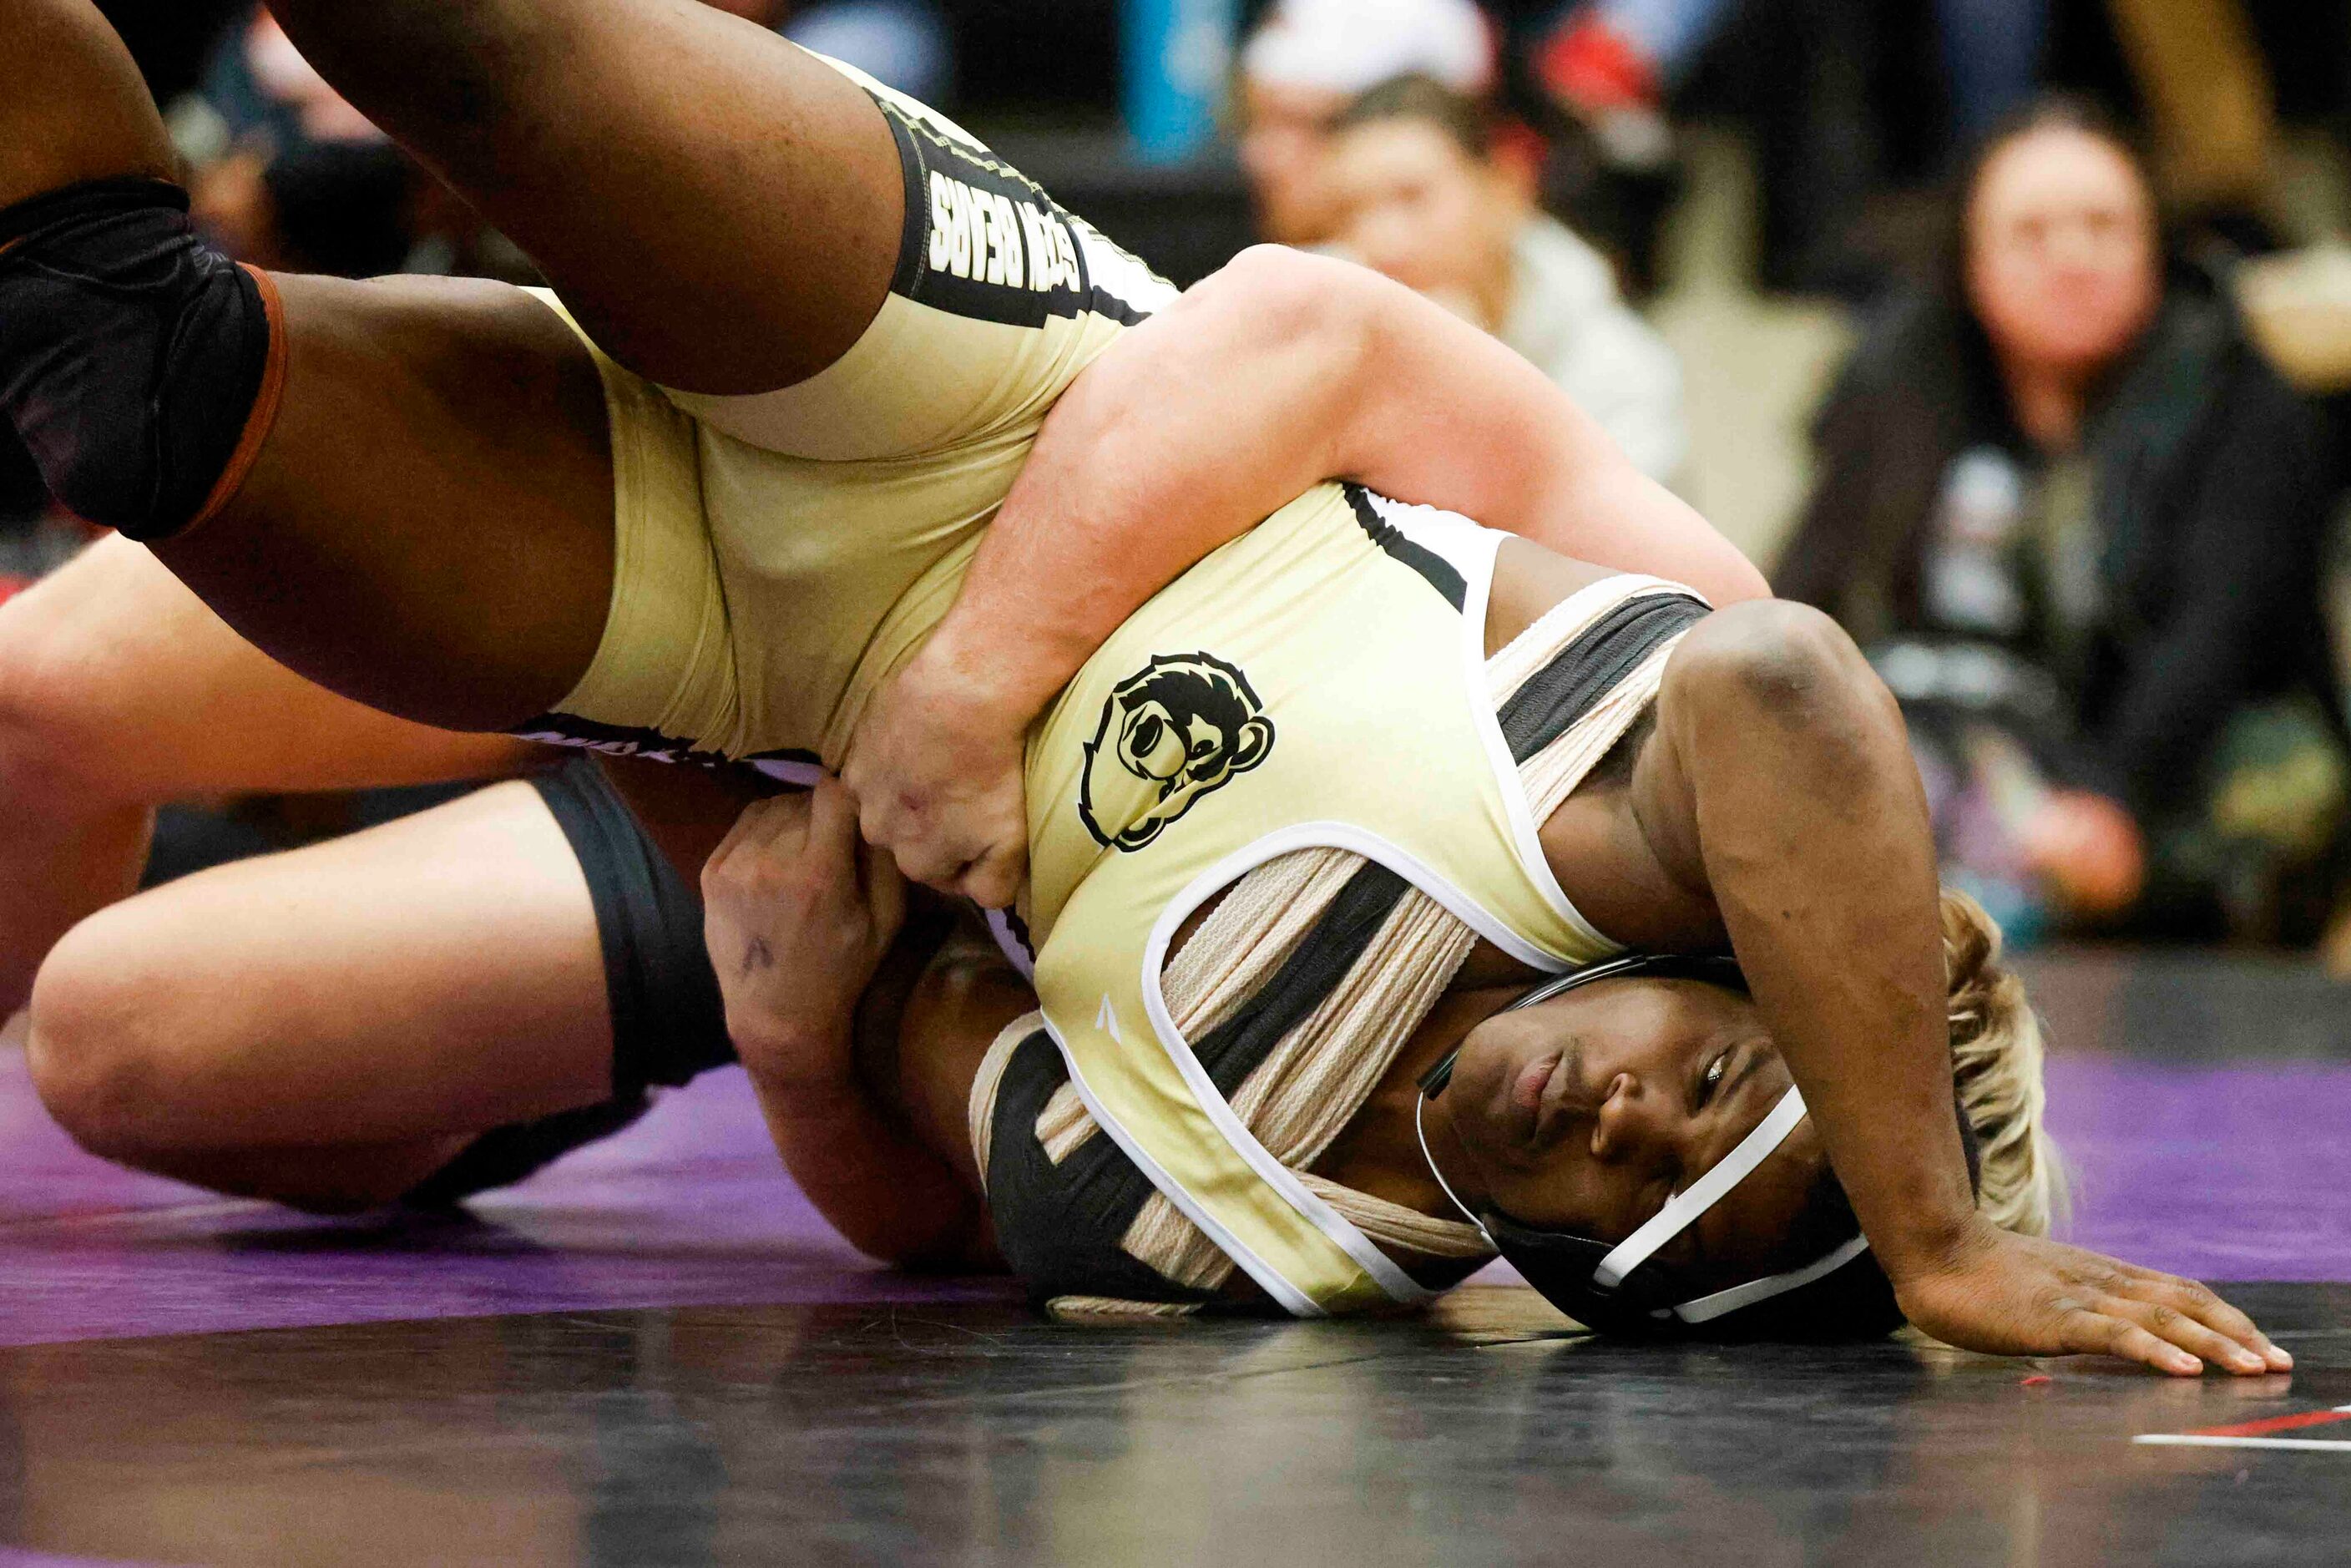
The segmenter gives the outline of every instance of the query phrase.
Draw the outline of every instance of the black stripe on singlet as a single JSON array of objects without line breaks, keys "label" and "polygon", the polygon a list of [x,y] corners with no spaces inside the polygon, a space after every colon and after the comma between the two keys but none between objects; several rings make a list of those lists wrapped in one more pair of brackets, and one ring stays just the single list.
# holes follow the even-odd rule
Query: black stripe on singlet
[{"label": "black stripe on singlet", "polygon": [[[1284,1036],[1324,1001],[1361,956],[1410,886],[1401,875],[1377,863],[1367,863],[1350,880],[1319,923],[1270,981],[1237,1012],[1195,1044],[1193,1051],[1228,1100]],[[1522,763],[1571,727],[1667,640],[1708,612],[1704,603],[1685,594],[1652,594],[1619,605],[1581,633],[1520,689],[1497,715],[1516,761]]]},{"label": "black stripe on singlet", "polygon": [[1522,764],[1571,728],[1661,644],[1711,612],[1702,601],[1683,593],[1657,593],[1630,600],[1612,610],[1582,632],[1514,693],[1496,715],[1514,761]]},{"label": "black stripe on singlet", "polygon": [[[989,151],[953,140],[886,99],[875,98],[897,144],[904,189],[904,223],[891,291],[952,315],[1008,326],[1037,328],[1050,317],[1073,318],[1089,312],[1130,327],[1148,318],[1147,312],[1094,277],[1085,233],[1102,247],[1117,249],[1032,181]],[[933,232],[943,231],[942,246],[954,258],[944,267],[933,265]],[[1153,276],[1143,263],[1122,252],[1144,277]],[[952,211],[938,211],[934,197],[944,196]]]},{"label": "black stripe on singlet", "polygon": [[1071,1077],[1066,1062],[1045,1031],[1039,1029],[1017,1045],[996,1089],[986,1194],[1001,1251],[1034,1300],[1071,1293],[1144,1301],[1207,1302],[1211,1293],[1181,1287],[1124,1252],[1120,1242],[1155,1188],[1113,1139],[1098,1131],[1056,1166],[1036,1135],[1035,1124],[1051,1097]]},{"label": "black stripe on singlet", "polygon": [[[1179,1288],[1120,1250],[1119,1240],[1153,1192],[1149,1180],[1106,1134],[1090,1138],[1056,1168],[1033,1134],[1036,1117],[1068,1075],[1066,1064],[1040,1030],[1019,1047],[998,1087],[988,1177],[989,1204],[1007,1258],[1037,1297],[1081,1292],[1140,1300],[1203,1301],[1206,1294]],[[1192,1045],[1219,1094],[1229,1100],[1285,1036],[1324,1001],[1364,954],[1411,885],[1402,875],[1369,862],[1353,875],[1321,919],[1273,977],[1232,1016]],[[1626,602],[1579,635],[1516,694],[1499,716],[1515,758],[1522,762],[1570,727],[1666,640],[1708,612],[1701,601],[1681,594],[1652,594]]]},{"label": "black stripe on singlet", "polygon": [[[1056,1167],[1035,1135],[1036,1118],[1069,1075],[1065,1061],[1040,1030],[1016,1048],[997,1091],[987,1186],[989,1207],[1006,1258],[1034,1295],[1095,1294],[1138,1300],[1204,1301],[1207,1294],[1180,1288],[1122,1251],[1119,1242],[1155,1189],[1148,1179],[1110,1136],[1096,1134]],[[1313,931],[1247,1006],[1193,1046],[1220,1095],[1229,1101],[1278,1042],[1322,1001],[1361,956],[1409,886],[1403,877],[1374,862],[1355,873]]]},{"label": "black stripe on singlet", "polygon": [[1413,540],[1381,516],[1369,493],[1361,486],[1348,483],[1342,487],[1358,522],[1375,546],[1424,578],[1459,612],[1466,608],[1467,584],[1458,570],[1441,556]]},{"label": "black stripe on singlet", "polygon": [[1403,876],[1376,862],[1367,862],[1353,875],[1317,924],[1277,972],[1239,1009],[1193,1044],[1193,1051],[1220,1093],[1229,1100],[1280,1040],[1322,1004],[1367,949],[1380,927],[1410,888]]}]

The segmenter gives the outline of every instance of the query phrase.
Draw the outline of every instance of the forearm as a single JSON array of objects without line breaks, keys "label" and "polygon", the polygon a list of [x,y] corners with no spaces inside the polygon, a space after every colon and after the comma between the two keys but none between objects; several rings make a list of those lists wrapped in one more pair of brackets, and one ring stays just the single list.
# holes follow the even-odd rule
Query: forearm
[{"label": "forearm", "polygon": [[[772,1138],[789,1172],[820,1213],[860,1251],[894,1264],[933,1267],[968,1266],[977,1260],[981,1227],[979,1203],[945,1162],[887,1117],[851,1082],[816,1085],[774,1080],[752,1066],[749,1073]],[[747,1067],[757,1054],[756,1047],[745,1053]]]},{"label": "forearm", "polygon": [[1362,351],[1343,314],[1296,298],[1276,298],[1246,323],[1219,305],[1218,284],[1247,265],[1238,263],[1123,337],[1060,398],[973,561],[952,611],[925,651],[926,659],[984,676],[993,694],[1025,716],[1037,712],[1133,611],[1187,568],[1334,472],[1335,455],[1323,434],[1340,420],[1352,378],[1343,362]]},{"label": "forearm", "polygon": [[1925,804],[1896,708],[1848,641],[1822,617],[1784,604],[1715,616],[1677,650],[1658,710],[1665,766],[1676,770],[1694,838],[1683,857],[1709,888],[1761,1011],[1799,1084],[1864,1229],[1895,1281],[1941,1263],[1974,1229],[1974,1207],[1954,1114],[1936,866]]},{"label": "forearm", "polygon": [[1636,471],[1568,397],[1508,348],[1374,273],[1319,258],[1256,251],[1128,335],[1081,377],[1056,406],[925,657],[985,682],[1006,708],[1037,712],[1128,614],[1190,565],[1324,479],[1353,478],[1400,499],[1443,507],[1583,559],[1674,577],[1724,602],[1763,593],[1761,576],[1687,507]]}]

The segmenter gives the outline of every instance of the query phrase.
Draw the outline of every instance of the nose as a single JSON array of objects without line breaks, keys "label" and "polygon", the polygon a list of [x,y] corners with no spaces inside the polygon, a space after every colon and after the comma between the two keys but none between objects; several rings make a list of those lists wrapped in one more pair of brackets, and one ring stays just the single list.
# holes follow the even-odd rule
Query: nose
[{"label": "nose", "polygon": [[1637,1074],[1621,1071],[1611,1080],[1594,1121],[1591,1149],[1594,1158],[1611,1162],[1636,1159],[1664,1147],[1670,1136],[1671,1108],[1667,1103],[1667,1097],[1648,1092]]}]

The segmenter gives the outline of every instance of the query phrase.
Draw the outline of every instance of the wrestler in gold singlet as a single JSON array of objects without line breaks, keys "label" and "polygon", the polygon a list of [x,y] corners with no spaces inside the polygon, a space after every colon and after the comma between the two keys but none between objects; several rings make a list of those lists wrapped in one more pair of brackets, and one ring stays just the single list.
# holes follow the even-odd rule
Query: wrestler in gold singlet
[{"label": "wrestler in gold singlet", "polygon": [[[1548,870],[1483,674],[1485,605],[1499,536],[1457,517],[1328,483],[1312,489],[1156,595],[1086,664],[1031,740],[1029,771],[1033,882],[1024,902],[1044,1019],[1096,1121],[1161,1191],[1292,1311],[1343,1310],[1414,1293],[1372,1244],[1289,1179],[1227,1106],[1165,1018],[1155,978],[1175,923],[1250,866],[1307,844],[1346,848],[1398,872],[1505,951],[1545,971],[1587,963],[1618,950],[1578,915]],[[1055,399],[1120,332],[1172,299],[1176,292],[941,116],[860,76],[892,123],[906,182],[908,219],[892,294],[846,357],[799,386],[758,396],[701,397],[657,387],[598,354],[611,417],[618,544],[611,612],[594,662],[570,695],[522,734],[644,754],[749,762],[787,779],[839,760],[867,701],[938,622]],[[1595,585],[1610,602],[1644,591],[1644,579]]]},{"label": "wrestler in gold singlet", "polygon": [[610,412],[617,542],[611,614],[592,665],[556,710],[517,732],[632,752],[780,763],[838,762],[865,703],[946,612],[970,558],[1058,396],[1123,330],[1173,300],[1176,291],[940,115],[843,66],[875,98],[895,135],[905,182],[907,220],[893,287],[871,327],[843,358],[810,380],[777,392],[726,398],[658,388],[597,352]]}]

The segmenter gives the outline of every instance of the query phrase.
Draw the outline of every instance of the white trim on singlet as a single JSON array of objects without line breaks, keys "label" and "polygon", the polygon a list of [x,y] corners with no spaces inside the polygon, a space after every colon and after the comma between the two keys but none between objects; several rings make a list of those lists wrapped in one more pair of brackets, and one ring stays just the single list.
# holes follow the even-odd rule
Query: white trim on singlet
[{"label": "white trim on singlet", "polygon": [[[1518,851],[1525,872],[1550,905],[1581,934],[1616,955],[1626,951],[1625,946],[1607,936],[1583,917],[1557,879],[1543,851],[1537,823],[1516,761],[1501,731],[1498,706],[1482,683],[1474,713],[1503,790]],[[1535,639],[1557,622],[1573,623],[1592,618],[1594,601],[1627,601],[1664,593],[1692,594],[1685,586],[1646,574],[1622,573],[1604,578],[1574,591],[1535,620],[1511,642]],[[1483,681],[1483,622],[1472,633],[1479,680]]]},{"label": "white trim on singlet", "polygon": [[[1211,1241],[1293,1317],[1309,1318],[1328,1316],[1326,1310],[1231,1232],[1162,1167],[1147,1149],[1110,1115],[1088,1086],[1050,1012],[1044,1015],[1045,1029],[1061,1052],[1072,1085],[1101,1132],[1114,1142],[1156,1189],[1204,1232]],[[1231,1113],[1212,1087],[1207,1104]],[[1250,1139],[1249,1147],[1262,1149]]]},{"label": "white trim on singlet", "polygon": [[[1424,1301],[1437,1293],[1417,1284],[1364,1233],[1302,1184],[1265,1148],[1230,1107],[1174,1022],[1161,987],[1162,969],[1175,934],[1204,902],[1269,861],[1301,849],[1328,848],[1352,852],[1392,871],[1518,961],[1545,973],[1558,973],[1570,967],[1525,942],[1502,921],[1401,847],[1350,824],[1326,821],[1298,824],[1259,840],[1202,873],[1162,911],[1147,943],[1140,978],[1144,1006],[1155,1037],[1218,1132],[1267,1185],[1352,1258],[1390,1299],[1405,1304]],[[1157,1188],[1238,1265],[1295,1315],[1324,1315],[1323,1310],[1207,1215],[1203,1207],[1141,1149],[1136,1140],[1107,1113],[1085,1084],[1078,1065],[1064,1048],[1073,1083],[1100,1127],[1124,1149]],[[1309,1312],[1293,1304],[1302,1299],[1313,1307]]]},{"label": "white trim on singlet", "polygon": [[1514,851],[1538,894],[1552,911],[1582,938],[1614,952],[1623,950],[1581,915],[1552,873],[1541,850],[1538,830],[1513,758],[1499,728],[1487,676],[1485,638],[1494,574],[1504,533],[1487,528],[1460,515],[1422,506],[1407,506],[1365,489],[1364,493],[1381,517],[1406,538],[1447,559],[1461,573],[1467,585],[1458,641],[1461,679],[1489,768],[1498,782]]}]

